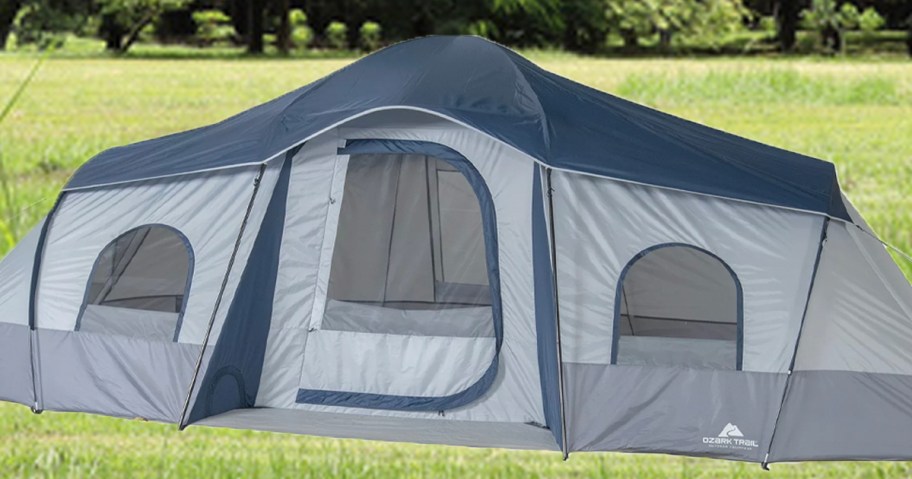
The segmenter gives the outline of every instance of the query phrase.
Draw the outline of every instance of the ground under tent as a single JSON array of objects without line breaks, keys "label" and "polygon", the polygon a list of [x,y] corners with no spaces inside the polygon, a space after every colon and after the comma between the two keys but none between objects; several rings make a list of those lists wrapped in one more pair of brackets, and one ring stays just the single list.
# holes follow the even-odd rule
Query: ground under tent
[{"label": "ground under tent", "polygon": [[0,264],[0,399],[42,410],[85,412],[174,423],[423,443],[547,450],[655,452],[759,462],[848,459],[912,459],[912,288],[885,248],[840,190],[833,165],[724,133],[604,94],[552,74],[498,45],[472,37],[432,37],[394,45],[305,87],[211,126],[102,152],[75,173],[46,217]]}]

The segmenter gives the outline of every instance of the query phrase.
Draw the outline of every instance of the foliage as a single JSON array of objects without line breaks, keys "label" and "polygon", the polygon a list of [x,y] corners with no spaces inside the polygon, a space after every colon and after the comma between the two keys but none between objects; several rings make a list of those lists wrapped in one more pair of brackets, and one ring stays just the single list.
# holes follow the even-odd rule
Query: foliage
[{"label": "foliage", "polygon": [[844,48],[844,31],[857,28],[859,21],[859,13],[857,7],[850,3],[846,3],[839,7],[836,0],[812,0],[811,7],[803,12],[802,17],[803,25],[808,29],[817,31],[820,36],[821,42],[825,52],[830,53],[842,52]]},{"label": "foliage", "polygon": [[192,18],[197,27],[196,32],[196,39],[203,45],[208,46],[219,43],[225,43],[236,37],[236,33],[230,17],[221,10],[203,10],[194,12],[193,11]]},{"label": "foliage", "polygon": [[328,46],[333,49],[342,50],[348,48],[348,28],[346,24],[338,21],[332,21],[327,26],[324,32],[325,39]]},{"label": "foliage", "polygon": [[359,30],[360,45],[362,49],[369,52],[379,49],[381,43],[382,33],[382,29],[379,23],[371,21],[366,21],[361,26]]},{"label": "foliage", "polygon": [[153,23],[162,13],[183,8],[190,4],[191,0],[95,0],[100,8],[100,13],[103,19],[102,33],[108,41],[108,49],[123,53],[127,51],[138,38],[141,31],[148,25]]},{"label": "foliage", "polygon": [[669,47],[673,36],[688,38],[701,37],[714,44],[724,34],[735,32],[743,28],[743,19],[750,14],[739,0],[706,0],[699,2],[688,0],[608,0],[607,15],[609,22],[625,41],[625,45],[629,47],[637,46],[639,39],[658,33],[660,45]]},{"label": "foliage", "polygon": [[869,33],[879,30],[885,26],[885,19],[872,7],[867,7],[861,14],[858,19],[858,25],[861,31]]},{"label": "foliage", "polygon": [[67,32],[80,30],[80,26],[85,23],[86,16],[69,12],[61,4],[47,0],[37,0],[28,3],[18,12],[14,24],[14,31],[16,35],[17,44],[21,46],[31,44],[35,45],[40,49],[54,49],[62,47],[66,40]]},{"label": "foliage", "polygon": [[291,27],[291,42],[295,48],[303,49],[309,47],[313,40],[313,32],[308,23],[308,18],[306,13],[301,9],[292,9],[289,13],[289,20]]}]

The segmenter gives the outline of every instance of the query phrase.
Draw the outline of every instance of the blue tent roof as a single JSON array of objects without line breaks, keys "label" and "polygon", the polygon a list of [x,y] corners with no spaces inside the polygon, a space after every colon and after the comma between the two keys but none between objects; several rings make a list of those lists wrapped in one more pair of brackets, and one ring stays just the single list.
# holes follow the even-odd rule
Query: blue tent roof
[{"label": "blue tent roof", "polygon": [[671,188],[817,212],[848,220],[832,164],[741,138],[642,106],[598,91],[546,71],[508,49],[478,37],[428,37],[393,45],[315,82],[214,125],[105,151],[87,162],[70,180],[68,189],[165,176],[264,161],[324,129],[370,109],[401,106],[420,108],[453,118],[517,148],[545,164],[559,168]]}]

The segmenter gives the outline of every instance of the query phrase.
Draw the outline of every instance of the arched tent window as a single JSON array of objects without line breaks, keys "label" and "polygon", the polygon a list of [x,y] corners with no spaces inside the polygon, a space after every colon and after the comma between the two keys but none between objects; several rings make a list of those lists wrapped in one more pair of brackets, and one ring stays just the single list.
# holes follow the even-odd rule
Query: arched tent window
[{"label": "arched tent window", "polygon": [[171,227],[162,225],[145,225],[126,232],[107,245],[98,256],[92,271],[76,327],[78,331],[101,333],[164,341],[177,341],[191,280],[193,267],[193,253],[189,242],[184,235]]},{"label": "arched tent window", "polygon": [[707,369],[741,370],[742,346],[743,302],[741,285],[734,271],[718,257],[705,250],[685,244],[665,244],[650,248],[637,255],[623,270],[618,285],[615,312],[612,364],[652,366],[668,366]]}]

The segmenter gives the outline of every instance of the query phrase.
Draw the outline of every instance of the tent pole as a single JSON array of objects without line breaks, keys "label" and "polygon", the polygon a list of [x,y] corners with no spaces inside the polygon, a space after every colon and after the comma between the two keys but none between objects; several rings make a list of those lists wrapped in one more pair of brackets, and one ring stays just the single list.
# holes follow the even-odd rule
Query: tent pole
[{"label": "tent pole", "polygon": [[830,222],[830,218],[826,217],[823,221],[816,258],[811,277],[804,310],[801,319],[784,386],[779,409],[773,427],[768,448],[764,459],[760,466],[765,470],[769,470],[769,457],[776,434],[784,405],[787,398],[795,366],[802,333],[809,310],[811,298],[813,293],[824,247],[827,241]]},{"label": "tent pole", "polygon": [[216,317],[234,264],[256,199],[266,167],[266,163],[262,163],[254,180],[253,190],[244,215],[226,270],[210,319],[191,381],[189,386],[180,418],[179,430],[184,430],[187,426],[189,407],[199,374]]},{"label": "tent pole", "polygon": [[40,393],[41,383],[39,376],[40,362],[38,356],[40,354],[39,350],[37,324],[37,291],[45,247],[51,224],[67,192],[62,192],[58,196],[47,216],[40,232],[33,262],[32,274],[30,280],[30,291],[28,307],[28,321],[30,332],[29,344],[31,375],[33,390],[33,404],[30,411],[39,415],[43,410],[43,393]]},{"label": "tent pole", "polygon": [[551,261],[552,273],[553,297],[555,309],[555,320],[558,363],[559,401],[560,408],[562,449],[564,462],[569,459],[569,448],[567,434],[565,407],[565,388],[564,383],[561,338],[559,297],[557,276],[556,239],[554,221],[554,211],[553,190],[551,178],[552,168],[546,168],[547,189],[548,199],[549,231],[551,247]]}]

